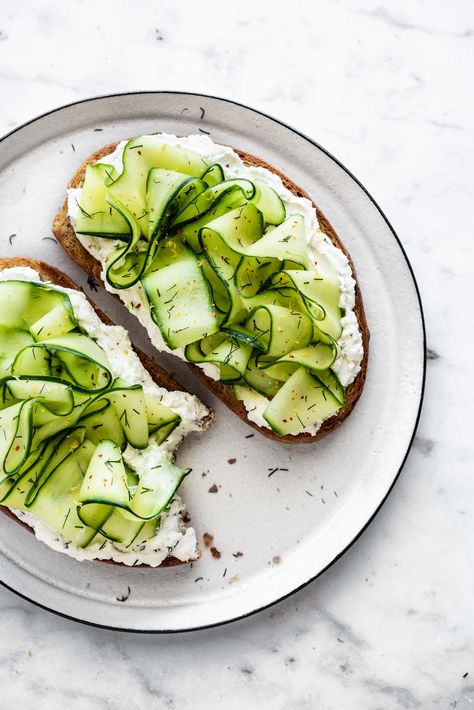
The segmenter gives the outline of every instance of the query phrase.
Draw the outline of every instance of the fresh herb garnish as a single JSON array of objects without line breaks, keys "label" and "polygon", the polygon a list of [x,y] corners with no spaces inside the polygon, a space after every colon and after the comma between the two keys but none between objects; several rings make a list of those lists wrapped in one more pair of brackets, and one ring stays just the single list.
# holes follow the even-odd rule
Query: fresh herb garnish
[{"label": "fresh herb garnish", "polygon": [[116,600],[119,602],[123,602],[127,601],[130,596],[131,591],[130,586],[127,586],[127,592],[126,594],[122,596],[116,597]]},{"label": "fresh herb garnish", "polygon": [[71,509],[69,508],[64,519],[61,529],[64,529],[64,527],[68,519]]},{"label": "fresh herb garnish", "polygon": [[112,472],[113,468],[113,464],[120,463],[121,463],[121,459],[114,460],[110,459],[104,462],[105,467],[106,465]]},{"label": "fresh herb garnish", "polygon": [[124,425],[129,428],[129,424],[127,411],[125,408],[119,418],[119,421],[123,421],[121,420],[124,419]]}]

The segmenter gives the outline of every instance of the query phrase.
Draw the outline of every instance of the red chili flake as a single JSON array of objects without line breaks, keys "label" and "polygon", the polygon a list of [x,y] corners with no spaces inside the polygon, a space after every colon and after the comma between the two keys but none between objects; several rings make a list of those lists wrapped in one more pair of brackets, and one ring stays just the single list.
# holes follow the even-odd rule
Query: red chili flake
[{"label": "red chili flake", "polygon": [[213,557],[213,558],[218,559],[221,557],[221,554],[219,550],[215,547],[211,547],[210,550]]},{"label": "red chili flake", "polygon": [[209,548],[212,544],[214,540],[214,536],[206,532],[203,535],[203,540],[205,547]]},{"label": "red chili flake", "polygon": [[236,463],[237,459],[235,458],[231,458],[227,460],[228,464],[232,465]]},{"label": "red chili flake", "polygon": [[218,488],[216,484],[213,484],[209,489],[208,493],[216,493],[218,492]]}]

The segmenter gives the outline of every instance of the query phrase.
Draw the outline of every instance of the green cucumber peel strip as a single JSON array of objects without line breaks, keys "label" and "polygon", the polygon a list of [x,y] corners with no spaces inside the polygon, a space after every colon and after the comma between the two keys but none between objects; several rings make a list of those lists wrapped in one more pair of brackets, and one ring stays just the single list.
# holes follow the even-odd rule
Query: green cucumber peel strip
[{"label": "green cucumber peel strip", "polygon": [[262,182],[254,180],[255,193],[251,201],[262,213],[266,224],[275,225],[281,224],[286,218],[286,209],[282,200],[275,190]]},{"label": "green cucumber peel strip", "polygon": [[32,436],[32,420],[34,401],[24,401],[0,411],[0,456],[4,477],[8,477],[13,475],[18,472],[25,462],[30,452]]},{"label": "green cucumber peel strip", "polygon": [[224,181],[225,179],[224,172],[222,166],[218,163],[214,163],[204,172],[201,178],[206,184],[209,188]]},{"label": "green cucumber peel strip", "polygon": [[251,199],[255,193],[255,186],[250,180],[236,178],[232,180],[228,180],[209,187],[195,198],[175,217],[170,226],[175,229],[195,220],[210,211],[215,203],[223,194],[234,188],[239,188],[243,193],[247,200]]}]

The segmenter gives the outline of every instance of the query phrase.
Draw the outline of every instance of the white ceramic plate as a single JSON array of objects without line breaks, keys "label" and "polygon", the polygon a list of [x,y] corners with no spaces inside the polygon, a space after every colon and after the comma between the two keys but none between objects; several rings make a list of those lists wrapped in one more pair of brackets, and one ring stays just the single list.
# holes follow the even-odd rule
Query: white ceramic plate
[{"label": "white ceramic plate", "polygon": [[[200,562],[175,569],[138,570],[91,562],[80,563],[48,548],[5,516],[0,516],[0,577],[4,585],[36,604],[79,621],[117,629],[155,632],[193,629],[228,622],[261,609],[285,597],[319,575],[345,551],[369,523],[385,499],[401,470],[413,437],[421,405],[424,379],[424,327],[419,297],[411,269],[397,237],[371,196],[342,165],[314,142],[279,121],[231,101],[194,94],[155,92],[102,97],[69,105],[38,118],[2,138],[0,154],[0,235],[3,255],[23,255],[42,258],[69,273],[116,321],[127,325],[136,344],[150,351],[145,333],[126,311],[104,292],[90,293],[85,276],[51,238],[51,220],[64,198],[66,183],[80,161],[98,147],[127,136],[162,131],[184,135],[201,130],[210,132],[212,139],[251,152],[278,167],[313,196],[338,232],[354,260],[362,290],[371,337],[368,379],[361,399],[347,421],[326,439],[313,445],[289,446],[264,439],[217,402],[178,360],[158,356],[181,381],[217,411],[216,423],[206,435],[190,437],[179,450],[178,463],[194,468],[184,485],[184,496],[199,536],[210,532],[222,557],[215,560],[205,548]],[[218,485],[218,493],[208,493],[213,483]],[[128,595],[123,603],[116,599]]]}]

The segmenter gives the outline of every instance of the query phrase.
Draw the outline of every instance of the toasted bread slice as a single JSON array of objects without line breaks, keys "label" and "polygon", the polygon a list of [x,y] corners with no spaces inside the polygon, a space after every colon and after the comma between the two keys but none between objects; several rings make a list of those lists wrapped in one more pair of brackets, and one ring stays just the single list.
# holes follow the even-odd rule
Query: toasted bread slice
[{"label": "toasted bread slice", "polygon": [[[321,229],[346,256],[351,267],[353,277],[356,282],[355,293],[355,312],[362,337],[364,352],[361,368],[356,378],[346,389],[346,402],[336,414],[325,421],[315,435],[304,433],[293,435],[279,436],[269,428],[259,426],[248,418],[245,405],[234,398],[231,387],[225,385],[206,376],[202,369],[190,363],[186,363],[217,397],[244,421],[268,438],[293,444],[314,442],[334,430],[346,419],[353,409],[362,392],[366,378],[370,336],[365,315],[361,293],[352,259],[332,226],[308,194],[280,171],[261,159],[249,153],[233,148],[246,165],[263,167],[279,176],[287,189],[297,196],[308,198],[315,208]],[[53,221],[53,234],[75,262],[97,281],[102,282],[102,266],[81,244],[68,217],[67,198]],[[78,188],[83,186],[87,164],[99,161],[114,151],[119,143],[115,142],[99,149],[87,158],[72,177],[68,187]]]},{"label": "toasted bread slice", "polygon": [[[66,275],[54,267],[42,261],[21,257],[0,258],[0,271],[14,267],[30,267],[34,269],[40,274],[41,280],[67,288],[79,290],[78,286]],[[149,373],[156,384],[170,391],[183,390],[181,386],[163,369],[147,355],[135,347],[134,349],[144,367]],[[159,567],[169,567],[184,564],[194,561],[199,557],[184,561],[171,556],[164,559]],[[0,505],[0,510],[13,520],[34,534],[33,529],[20,519],[6,507]],[[101,311],[92,304],[99,318],[107,325],[113,325],[112,321]],[[211,411],[202,421],[203,429],[207,429],[213,418],[213,412]],[[93,560],[115,565],[126,566],[113,560]],[[149,567],[148,565],[142,564],[134,567]]]}]

